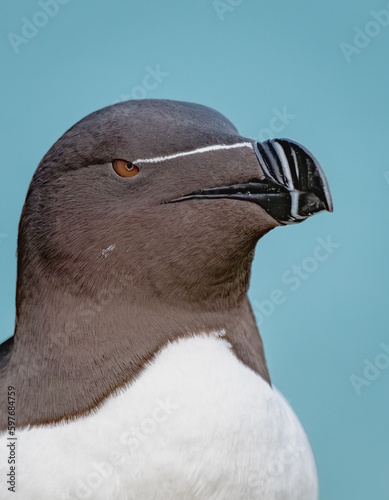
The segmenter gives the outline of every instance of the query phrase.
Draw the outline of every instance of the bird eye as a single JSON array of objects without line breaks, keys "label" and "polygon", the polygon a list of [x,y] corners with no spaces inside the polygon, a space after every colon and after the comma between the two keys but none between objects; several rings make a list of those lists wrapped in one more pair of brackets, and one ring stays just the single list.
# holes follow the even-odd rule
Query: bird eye
[{"label": "bird eye", "polygon": [[130,162],[124,160],[118,159],[116,159],[112,161],[113,168],[118,175],[122,177],[132,177],[138,174],[139,170],[139,168]]}]

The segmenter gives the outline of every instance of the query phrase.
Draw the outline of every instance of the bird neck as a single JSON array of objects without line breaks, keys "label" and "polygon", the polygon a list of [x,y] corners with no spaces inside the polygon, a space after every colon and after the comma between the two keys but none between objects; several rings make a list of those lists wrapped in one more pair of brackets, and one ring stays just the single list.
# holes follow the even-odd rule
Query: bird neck
[{"label": "bird neck", "polygon": [[[21,283],[25,295],[18,294],[17,317],[14,344],[9,358],[3,367],[2,392],[9,385],[14,386],[18,395],[17,426],[48,424],[59,420],[75,418],[87,413],[102,403],[109,395],[137,378],[147,363],[151,361],[168,342],[198,334],[219,334],[229,343],[237,358],[269,382],[269,377],[262,344],[244,286],[235,296],[229,291],[222,293],[210,290],[219,300],[200,301],[161,302],[158,291],[155,295],[148,295],[129,282],[127,277],[115,274],[115,280],[104,279],[105,286],[88,290],[84,287],[60,286],[49,276],[42,271],[37,279]],[[6,427],[6,416],[1,413],[0,428]]]}]

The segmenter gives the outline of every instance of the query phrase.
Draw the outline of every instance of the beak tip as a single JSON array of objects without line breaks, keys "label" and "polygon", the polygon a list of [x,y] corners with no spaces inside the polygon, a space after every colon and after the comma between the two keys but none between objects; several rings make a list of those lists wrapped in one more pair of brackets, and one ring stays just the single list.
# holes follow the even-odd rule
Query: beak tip
[{"label": "beak tip", "polygon": [[323,200],[326,212],[332,213],[334,210],[333,206],[333,202],[331,194],[329,190],[327,179],[325,178],[323,173],[323,179],[322,177],[324,187],[323,190]]},{"label": "beak tip", "polygon": [[322,191],[323,193],[325,206],[327,211],[331,213],[334,211],[332,195],[331,194],[326,176],[325,176],[320,167],[319,167],[321,171]]}]

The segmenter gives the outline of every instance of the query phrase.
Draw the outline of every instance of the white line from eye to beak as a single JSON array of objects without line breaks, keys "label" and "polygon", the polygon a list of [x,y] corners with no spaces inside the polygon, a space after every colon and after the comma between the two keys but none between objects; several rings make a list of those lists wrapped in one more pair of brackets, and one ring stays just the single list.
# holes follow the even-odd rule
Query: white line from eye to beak
[{"label": "white line from eye to beak", "polygon": [[209,146],[204,147],[189,151],[176,153],[171,155],[157,157],[144,159],[138,159],[133,162],[136,165],[140,163],[157,163],[185,156],[212,151],[222,150],[227,149],[231,149],[243,147],[248,147],[253,149],[253,144],[250,142],[243,142],[239,143],[225,145],[221,144]]}]

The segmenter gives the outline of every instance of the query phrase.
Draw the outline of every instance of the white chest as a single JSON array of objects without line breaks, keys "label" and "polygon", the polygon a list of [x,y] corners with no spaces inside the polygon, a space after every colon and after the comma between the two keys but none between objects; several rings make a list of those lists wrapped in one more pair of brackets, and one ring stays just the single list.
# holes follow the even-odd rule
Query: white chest
[{"label": "white chest", "polygon": [[235,357],[226,341],[217,337],[200,336],[169,344],[134,384],[108,400],[96,413],[65,425],[19,431],[17,453],[17,494],[8,491],[5,478],[6,450],[5,436],[0,437],[0,499],[42,500],[184,500],[255,500],[317,500],[317,481],[315,464],[307,438],[291,408],[279,392],[271,387]]}]

